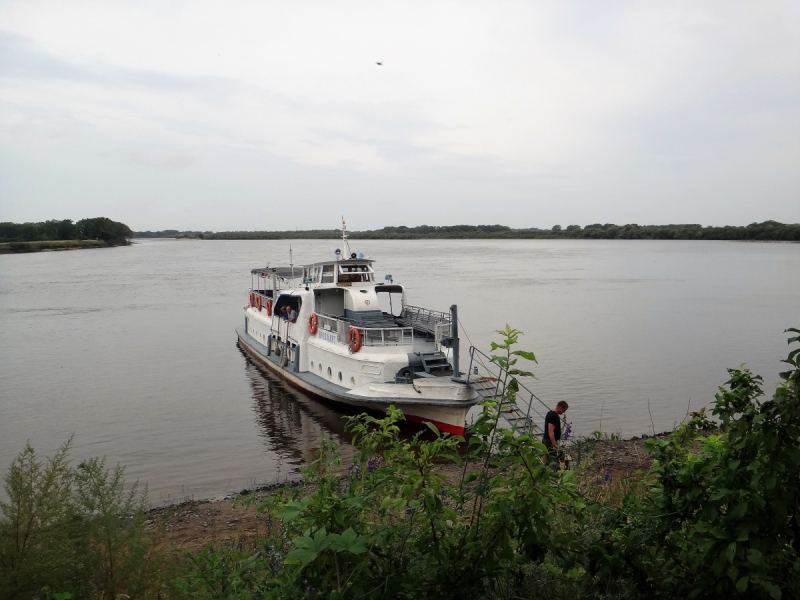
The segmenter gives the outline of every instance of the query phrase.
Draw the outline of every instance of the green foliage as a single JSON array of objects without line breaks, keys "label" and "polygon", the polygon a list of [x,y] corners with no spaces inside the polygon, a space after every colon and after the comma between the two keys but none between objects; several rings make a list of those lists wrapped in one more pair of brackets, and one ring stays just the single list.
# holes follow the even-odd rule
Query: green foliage
[{"label": "green foliage", "polygon": [[655,460],[649,478],[627,489],[617,502],[593,507],[593,525],[584,537],[586,571],[607,589],[619,590],[629,587],[643,598],[800,598],[800,520],[800,376],[797,361],[798,351],[793,350],[786,362],[795,368],[781,374],[783,379],[772,399],[761,403],[761,378],[742,367],[729,370],[730,379],[717,395],[711,413],[721,421],[715,429],[702,410],[665,440],[649,440],[646,445]]},{"label": "green foliage", "polygon": [[0,501],[0,598],[21,598],[46,586],[57,588],[62,585],[74,586],[73,572],[80,566],[74,555],[74,541],[77,513],[71,501],[73,474],[67,460],[71,439],[55,455],[43,463],[29,444],[14,460],[4,478],[6,501]]},{"label": "green foliage", "polygon": [[[795,368],[781,374],[783,379],[771,401],[760,402],[762,379],[743,367],[729,370],[730,379],[717,395],[712,413],[721,420],[720,434],[703,438],[698,433],[703,424],[697,416],[683,426],[667,441],[651,442],[651,451],[657,461],[654,471],[659,477],[652,504],[661,513],[670,517],[658,519],[658,529],[665,539],[663,565],[674,571],[675,586],[689,597],[715,597],[745,594],[749,597],[778,598],[787,592],[796,597],[800,592],[800,427],[800,373],[797,350],[793,350],[785,362]],[[798,336],[788,342],[798,342]]]},{"label": "green foliage", "polygon": [[[0,223],[0,242],[37,242],[79,240],[99,240],[108,245],[125,245],[129,239],[133,237],[133,233],[127,225],[102,217],[89,219],[84,219],[74,223],[70,220],[52,220],[43,222],[18,224],[7,222]],[[14,251],[25,251],[24,247],[18,247]]]},{"label": "green foliage", "polygon": [[208,543],[196,556],[186,551],[185,554],[190,562],[190,569],[180,578],[174,579],[173,586],[179,597],[190,598],[223,598],[227,600],[243,600],[266,597],[271,589],[275,589],[275,583],[272,579],[274,572],[274,558],[259,551],[253,552],[239,548],[216,549]]},{"label": "green foliage", "polygon": [[124,469],[118,466],[111,472],[106,468],[104,459],[93,459],[83,462],[74,470],[67,459],[71,438],[54,456],[43,463],[29,444],[15,459],[4,478],[7,501],[0,502],[0,597],[9,599],[34,597],[39,593],[45,598],[56,600],[87,598],[115,599],[124,596],[131,598],[150,598],[163,589],[169,566],[165,556],[157,550],[157,536],[147,535],[144,530],[145,494],[138,494],[135,484],[128,492],[124,491]]}]

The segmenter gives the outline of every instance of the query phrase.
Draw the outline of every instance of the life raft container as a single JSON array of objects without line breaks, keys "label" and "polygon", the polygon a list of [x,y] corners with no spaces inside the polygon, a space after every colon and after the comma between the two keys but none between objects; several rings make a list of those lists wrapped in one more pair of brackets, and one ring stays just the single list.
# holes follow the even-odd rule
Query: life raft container
[{"label": "life raft container", "polygon": [[361,349],[362,345],[362,336],[360,330],[354,328],[350,328],[348,334],[348,344],[349,348],[352,353],[357,353]]},{"label": "life raft container", "polygon": [[308,322],[308,326],[310,334],[315,335],[318,330],[318,321],[316,313],[312,313],[309,318]]}]

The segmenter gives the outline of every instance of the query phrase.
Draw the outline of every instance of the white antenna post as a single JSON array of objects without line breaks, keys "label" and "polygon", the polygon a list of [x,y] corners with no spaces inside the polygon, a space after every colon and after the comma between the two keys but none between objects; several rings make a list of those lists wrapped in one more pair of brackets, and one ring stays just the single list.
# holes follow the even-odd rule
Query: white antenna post
[{"label": "white antenna post", "polygon": [[351,257],[351,252],[348,241],[346,228],[346,224],[342,215],[342,239],[345,252],[345,258],[348,259]]}]

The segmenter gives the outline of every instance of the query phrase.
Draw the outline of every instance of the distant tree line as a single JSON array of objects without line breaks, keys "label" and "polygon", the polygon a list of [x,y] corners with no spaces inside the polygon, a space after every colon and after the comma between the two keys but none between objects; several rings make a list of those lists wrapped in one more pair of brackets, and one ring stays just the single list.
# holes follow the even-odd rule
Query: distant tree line
[{"label": "distant tree line", "polygon": [[[696,224],[645,225],[631,224],[622,225],[597,223],[585,226],[571,225],[564,228],[558,224],[549,229],[514,229],[504,225],[406,226],[388,226],[378,230],[356,231],[348,233],[351,239],[591,239],[635,239],[778,241],[800,241],[800,224],[785,224],[774,221],[766,221],[745,226],[704,226]],[[244,240],[249,239],[275,240],[280,239],[335,239],[341,237],[341,229],[327,230],[202,232],[169,230],[154,232],[136,232],[134,237],[149,238],[172,237],[179,238]]]},{"label": "distant tree line", "polygon": [[52,220],[35,223],[31,222],[22,224],[7,222],[0,223],[0,243],[55,241],[78,240],[99,240],[110,246],[125,245],[134,235],[131,229],[125,224],[103,217],[84,219],[74,223],[71,219],[61,220]]}]

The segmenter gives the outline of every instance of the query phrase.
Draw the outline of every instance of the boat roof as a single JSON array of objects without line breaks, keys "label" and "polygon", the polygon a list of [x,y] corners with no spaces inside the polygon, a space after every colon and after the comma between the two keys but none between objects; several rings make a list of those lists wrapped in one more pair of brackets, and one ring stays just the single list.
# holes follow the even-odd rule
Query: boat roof
[{"label": "boat roof", "polygon": [[[357,265],[364,265],[369,266],[375,261],[371,259],[344,259],[342,260],[334,260],[317,262],[303,265],[294,265],[294,275],[301,276],[304,268],[332,265],[352,266]],[[264,275],[271,276],[274,271],[278,277],[287,278],[291,278],[293,275],[292,267],[265,267],[263,268],[255,268],[251,270],[252,274]]]},{"label": "boat roof", "polygon": [[[267,267],[263,268],[255,268],[251,270],[251,274],[268,275],[272,275],[273,271],[278,277],[287,278],[292,277],[293,271],[292,267]],[[303,267],[298,265],[294,267],[294,273],[301,276]]]},{"label": "boat roof", "polygon": [[321,266],[330,265],[366,265],[368,266],[375,262],[374,260],[370,259],[365,259],[358,258],[352,259],[333,260],[316,262],[303,265],[304,268]]}]

